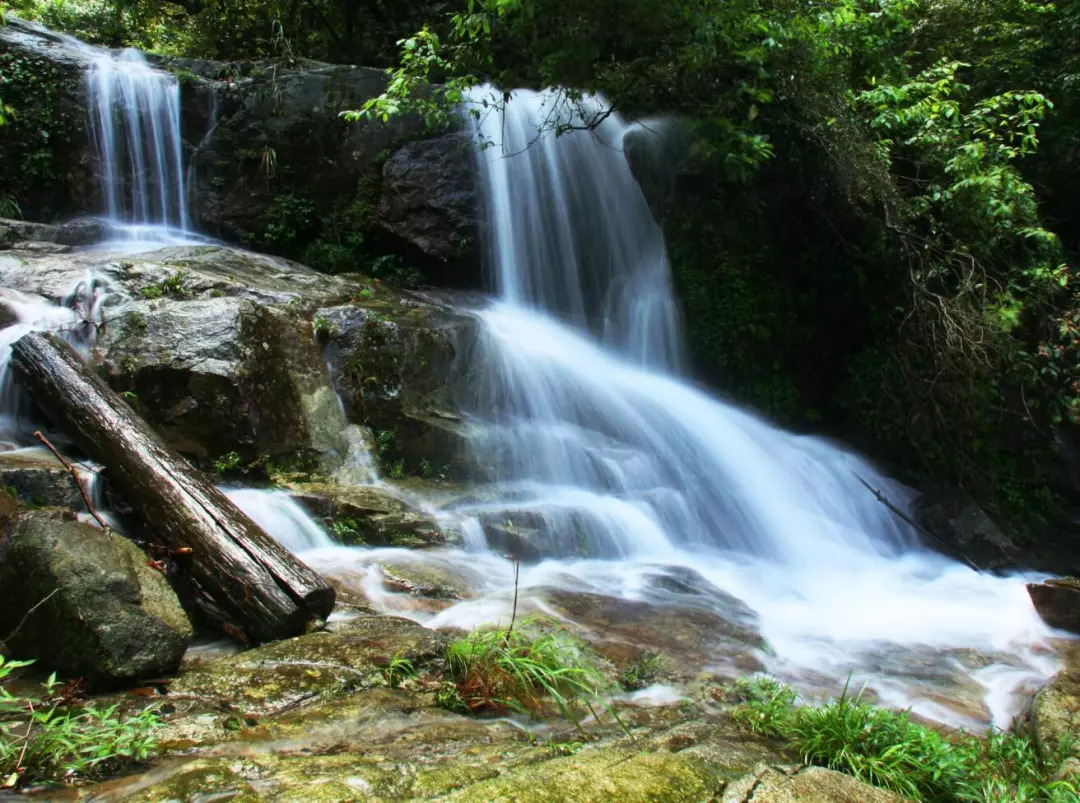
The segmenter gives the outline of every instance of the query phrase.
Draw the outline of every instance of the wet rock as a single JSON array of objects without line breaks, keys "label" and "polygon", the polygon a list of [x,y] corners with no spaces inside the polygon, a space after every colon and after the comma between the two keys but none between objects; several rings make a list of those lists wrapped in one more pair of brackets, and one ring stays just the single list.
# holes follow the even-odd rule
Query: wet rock
[{"label": "wet rock", "polygon": [[725,671],[735,675],[756,671],[762,667],[756,653],[765,645],[757,631],[745,623],[756,618],[744,605],[736,600],[730,613],[652,602],[626,600],[590,593],[546,589],[537,593],[560,615],[560,622],[621,672],[641,661],[655,656],[658,678],[683,681],[693,678],[704,670]]},{"label": "wet rock", "polygon": [[476,320],[449,309],[406,297],[384,305],[344,306],[320,309],[317,315],[327,323],[326,353],[333,367],[335,382],[353,421],[370,427],[375,433],[381,462],[390,476],[409,474],[453,478],[468,475],[464,445],[468,431],[453,400],[451,384],[457,355],[476,334]]},{"label": "wet rock", "polygon": [[383,187],[376,218],[379,226],[395,234],[427,255],[446,261],[474,255],[476,237],[477,199],[471,140],[463,134],[453,133],[436,138],[411,142],[394,152],[383,167]]},{"label": "wet rock", "polygon": [[[387,79],[385,71],[371,68],[312,63],[300,69],[288,69],[279,64],[255,65],[246,75],[190,87],[183,102],[193,129],[201,134],[214,124],[214,133],[196,152],[193,163],[196,177],[194,215],[200,228],[237,242],[266,233],[267,214],[281,196],[291,196],[310,204],[310,221],[295,220],[296,226],[310,225],[331,211],[338,200],[355,196],[362,178],[377,170],[381,155],[396,145],[423,134],[422,122],[396,118],[388,124],[379,121],[347,122],[340,115],[341,110],[358,108],[385,88]],[[270,157],[283,170],[268,176]]]},{"label": "wet rock", "polygon": [[720,803],[805,803],[812,801],[816,803],[902,803],[907,799],[862,782],[849,775],[819,767],[795,767],[789,766],[773,767],[762,765],[743,778],[728,785],[719,799]]},{"label": "wet rock", "polygon": [[[57,462],[56,458],[42,450],[33,449],[0,453],[0,487],[24,503],[38,506],[65,507],[79,511],[86,510],[81,495],[70,473]],[[85,473],[82,478],[85,484],[90,478]]]},{"label": "wet rock", "polygon": [[8,247],[21,242],[53,243],[65,246],[86,246],[101,242],[109,236],[110,229],[106,221],[96,218],[82,218],[56,224],[48,224],[19,220],[0,219],[0,226],[4,231]]},{"label": "wet rock", "polygon": [[452,569],[448,564],[432,562],[397,559],[380,560],[379,567],[384,587],[391,592],[406,593],[420,597],[439,600],[460,600],[473,597],[468,578]]},{"label": "wet rock", "polygon": [[[0,183],[6,196],[18,201],[21,215],[34,219],[49,220],[96,210],[100,202],[100,192],[87,156],[91,146],[87,133],[84,83],[88,60],[85,52],[60,36],[36,24],[9,15],[6,24],[0,25],[0,74],[4,74],[4,100],[19,111],[10,116],[4,128],[3,160],[0,164]],[[41,175],[42,153],[49,159],[47,179]]]},{"label": "wet rock", "polygon": [[[1033,697],[1029,712],[1029,722],[1039,750],[1047,757],[1053,755],[1063,740],[1072,741],[1080,738],[1080,644],[1074,641],[1067,641],[1060,644],[1060,653],[1064,667]],[[1080,742],[1076,747],[1080,757]]]},{"label": "wet rock", "polygon": [[958,489],[944,492],[923,494],[915,503],[917,519],[937,540],[929,545],[941,549],[966,560],[979,568],[993,570],[1014,566],[1020,553],[1015,544],[975,502],[968,494]]},{"label": "wet rock", "polygon": [[443,659],[447,642],[445,636],[404,619],[365,616],[331,625],[328,630],[266,645],[198,669],[179,678],[170,689],[171,693],[200,699],[211,705],[254,715],[279,712],[316,699],[343,695],[352,691],[384,683],[383,671],[395,657],[409,660],[417,670]]},{"label": "wet rock", "polygon": [[1043,620],[1053,627],[1080,633],[1080,579],[1069,577],[1050,579],[1040,583],[1027,584],[1028,593],[1037,611]]},{"label": "wet rock", "polygon": [[[448,380],[438,374],[453,357],[452,337],[457,316],[443,308],[376,284],[318,274],[294,262],[217,246],[174,247],[133,255],[102,252],[45,253],[17,246],[0,257],[0,282],[5,288],[71,305],[71,289],[81,284],[84,293],[104,297],[104,325],[96,327],[97,343],[88,355],[111,384],[179,450],[199,458],[215,458],[235,450],[246,463],[266,455],[322,455],[326,472],[350,450],[335,390],[321,352],[318,306],[352,304],[333,307],[350,320],[373,319],[379,332],[391,332],[386,338],[371,337],[341,357],[336,376],[365,421],[391,433],[394,440],[385,456],[421,474],[455,458],[459,424],[439,386]],[[341,377],[347,363],[353,370],[348,379]]]},{"label": "wet rock", "polygon": [[291,483],[294,495],[313,515],[320,517],[339,541],[344,545],[393,546],[419,548],[445,543],[446,536],[433,515],[410,505],[386,487],[376,486],[356,486],[319,483]]},{"label": "wet rock", "polygon": [[44,510],[15,514],[4,523],[0,540],[0,632],[14,634],[5,638],[9,650],[23,658],[36,658],[67,677],[84,677],[97,684],[111,684],[168,673],[178,665],[192,636],[192,627],[163,575],[147,565],[147,557],[134,544],[118,535],[79,523],[70,511]]}]

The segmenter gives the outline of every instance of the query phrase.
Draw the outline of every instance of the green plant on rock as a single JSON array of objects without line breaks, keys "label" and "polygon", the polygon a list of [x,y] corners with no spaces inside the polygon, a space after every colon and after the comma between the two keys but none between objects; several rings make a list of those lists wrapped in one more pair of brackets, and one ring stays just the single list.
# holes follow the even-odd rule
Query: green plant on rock
[{"label": "green plant on rock", "polygon": [[494,713],[512,711],[540,716],[547,701],[576,722],[574,711],[578,703],[590,704],[604,684],[596,668],[580,658],[573,646],[554,634],[531,635],[527,632],[530,622],[520,622],[517,629],[501,628],[475,631],[451,643],[447,656],[448,669],[460,696],[471,711]]},{"label": "green plant on rock", "polygon": [[315,335],[320,341],[324,341],[336,335],[339,330],[338,326],[333,322],[324,316],[320,315],[315,317],[313,324],[313,330]]},{"label": "green plant on rock", "polygon": [[415,666],[412,661],[399,654],[394,656],[386,667],[382,670],[383,676],[388,686],[395,688],[405,679],[414,676],[417,671]]},{"label": "green plant on rock", "polygon": [[148,300],[155,300],[167,297],[182,299],[189,297],[190,292],[186,285],[186,274],[181,270],[170,274],[159,282],[153,283],[140,288],[141,295]]},{"label": "green plant on rock", "polygon": [[150,708],[131,715],[120,714],[116,705],[103,708],[91,705],[79,705],[55,694],[59,685],[54,674],[42,684],[44,695],[13,694],[4,687],[12,672],[33,663],[28,661],[12,661],[0,656],[0,789],[21,787],[32,784],[55,784],[90,777],[117,769],[125,764],[147,758],[157,748],[154,731],[159,725],[156,712]]},{"label": "green plant on rock", "polygon": [[214,472],[220,475],[226,475],[234,473],[240,470],[243,466],[243,460],[239,453],[234,450],[222,455],[214,460]]},{"label": "green plant on rock", "polygon": [[754,732],[788,741],[808,762],[834,769],[916,800],[965,803],[1011,803],[1015,801],[1046,801],[1064,803],[1077,800],[1078,789],[1072,782],[1053,778],[1058,766],[1071,753],[1072,743],[1060,745],[1053,756],[1042,757],[1028,736],[992,730],[985,739],[966,733],[944,734],[911,721],[908,714],[874,707],[845,689],[840,698],[817,706],[801,704],[794,689],[770,678],[739,679],[733,691],[745,701],[733,712],[736,720]]},{"label": "green plant on rock", "polygon": [[654,682],[662,670],[665,660],[661,652],[649,651],[627,665],[620,674],[618,680],[620,685],[627,691],[634,691],[645,687]]}]

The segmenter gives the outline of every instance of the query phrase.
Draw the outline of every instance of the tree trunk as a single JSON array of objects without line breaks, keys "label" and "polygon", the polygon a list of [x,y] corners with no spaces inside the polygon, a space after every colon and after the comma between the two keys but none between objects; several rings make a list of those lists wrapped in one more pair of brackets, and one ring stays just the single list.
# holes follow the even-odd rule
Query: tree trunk
[{"label": "tree trunk", "polygon": [[52,413],[72,440],[91,458],[105,466],[106,476],[145,522],[147,535],[171,550],[191,549],[179,554],[178,562],[239,630],[252,641],[267,641],[302,633],[312,619],[326,618],[334,606],[335,592],[320,576],[282,547],[167,444],[56,335],[32,332],[14,343],[11,364],[17,377],[44,409]]}]

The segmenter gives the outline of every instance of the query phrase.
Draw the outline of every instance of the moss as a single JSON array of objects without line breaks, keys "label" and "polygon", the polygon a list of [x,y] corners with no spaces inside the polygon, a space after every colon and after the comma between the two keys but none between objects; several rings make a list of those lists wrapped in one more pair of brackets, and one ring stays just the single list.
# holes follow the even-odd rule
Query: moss
[{"label": "moss", "polygon": [[717,778],[704,763],[696,759],[664,752],[645,752],[622,748],[585,749],[575,755],[553,759],[542,764],[518,767],[498,777],[475,784],[453,795],[449,799],[459,801],[527,801],[531,803],[563,803],[571,789],[575,800],[584,803],[618,800],[624,803],[669,803],[707,799],[717,785]]}]

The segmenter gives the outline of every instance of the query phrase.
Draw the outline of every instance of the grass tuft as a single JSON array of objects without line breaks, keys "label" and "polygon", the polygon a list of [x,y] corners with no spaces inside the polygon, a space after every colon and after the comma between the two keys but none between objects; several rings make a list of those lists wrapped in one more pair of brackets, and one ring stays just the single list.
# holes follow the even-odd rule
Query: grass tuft
[{"label": "grass tuft", "polygon": [[549,701],[576,722],[573,712],[579,702],[589,703],[598,693],[603,681],[596,669],[580,658],[569,643],[554,634],[530,635],[523,629],[529,622],[522,622],[517,629],[499,628],[475,631],[453,642],[448,651],[448,667],[461,700],[473,712],[504,713],[510,711],[540,716]]},{"label": "grass tuft", "polygon": [[993,730],[984,738],[962,732],[946,735],[911,721],[908,713],[877,708],[844,691],[840,698],[819,706],[800,704],[795,690],[773,679],[759,677],[737,681],[735,690],[745,702],[734,711],[737,721],[757,733],[789,741],[804,757],[804,761],[849,774],[859,779],[916,800],[934,803],[1021,803],[1040,800],[1049,803],[1076,803],[1080,797],[1073,782],[1052,777],[1072,747],[1063,743],[1053,756],[1042,757],[1028,736]]}]

